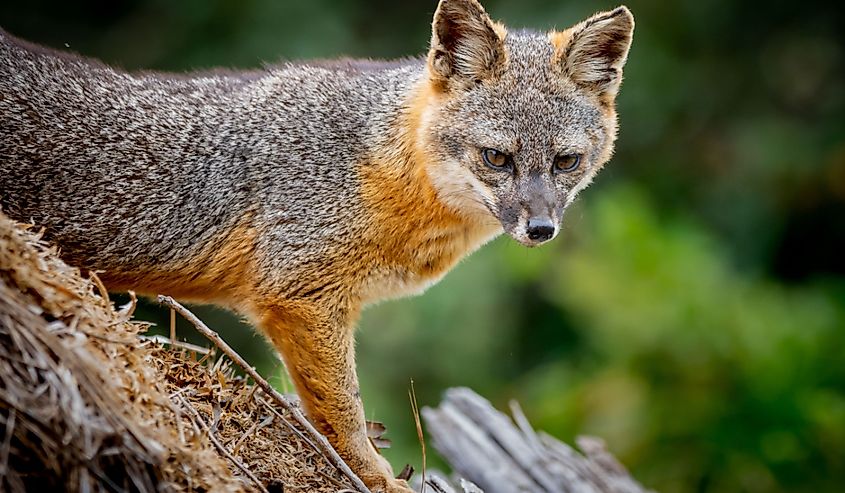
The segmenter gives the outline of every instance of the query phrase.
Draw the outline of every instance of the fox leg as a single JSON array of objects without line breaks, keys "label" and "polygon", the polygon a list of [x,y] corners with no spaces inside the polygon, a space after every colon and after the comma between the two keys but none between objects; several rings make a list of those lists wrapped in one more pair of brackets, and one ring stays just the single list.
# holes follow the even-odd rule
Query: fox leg
[{"label": "fox leg", "polygon": [[316,428],[324,434],[340,455],[372,491],[393,492],[412,492],[404,481],[394,479],[390,465],[376,450],[367,437],[364,409],[360,397],[354,357],[354,330],[347,310],[326,310],[307,304],[289,302],[264,311],[263,328],[281,354],[307,413]]}]

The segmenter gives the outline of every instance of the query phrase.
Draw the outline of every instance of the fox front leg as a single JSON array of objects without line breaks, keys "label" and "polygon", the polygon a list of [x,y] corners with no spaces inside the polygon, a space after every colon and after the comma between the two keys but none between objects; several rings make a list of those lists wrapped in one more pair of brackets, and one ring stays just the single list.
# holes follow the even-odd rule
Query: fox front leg
[{"label": "fox front leg", "polygon": [[412,492],[404,481],[394,479],[390,465],[377,451],[368,439],[364,411],[360,396],[354,356],[354,331],[349,309],[328,309],[308,303],[290,302],[264,310],[262,326],[283,357],[288,371],[295,385],[306,412],[316,428],[324,434],[342,457],[373,492]]}]

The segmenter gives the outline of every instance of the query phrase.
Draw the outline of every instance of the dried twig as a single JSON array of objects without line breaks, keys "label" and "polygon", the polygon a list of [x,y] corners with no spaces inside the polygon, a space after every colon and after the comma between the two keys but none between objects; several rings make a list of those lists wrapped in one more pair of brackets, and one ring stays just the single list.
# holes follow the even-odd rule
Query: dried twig
[{"label": "dried twig", "polygon": [[249,479],[253,481],[260,490],[264,493],[268,493],[268,491],[256,476],[236,457],[229,452],[219,441],[199,414],[187,400],[183,395],[179,395],[178,397],[183,409],[187,410],[191,416],[199,425],[201,429],[205,432],[209,439],[219,451],[223,455],[240,469]]},{"label": "dried twig", "polygon": [[111,303],[108,292],[103,283],[95,271],[90,271],[89,274],[90,279],[92,279],[99,291],[100,296],[101,296],[107,305],[110,305]]},{"label": "dried twig", "polygon": [[255,431],[271,424],[273,420],[273,416],[272,415],[259,422],[255,422],[240,438],[235,441],[232,447],[232,452],[236,453],[245,440],[249,438]]},{"label": "dried twig", "polygon": [[274,414],[295,434],[304,441],[316,451],[321,452],[320,448],[312,441],[307,437],[288,420],[271,405],[261,398],[262,397],[255,396],[255,399],[259,402],[264,405]]},{"label": "dried twig", "polygon": [[426,485],[426,446],[420,418],[420,414],[415,391],[413,379],[410,382],[409,396],[411,403],[418,438],[421,448],[422,459],[421,472],[421,486],[420,493],[425,493]]},{"label": "dried twig", "polygon": [[168,345],[175,348],[183,349],[200,354],[206,355],[213,352],[211,349],[190,343],[169,338],[165,336],[157,335],[148,336],[144,335],[137,336],[142,340],[150,341],[159,344]]},{"label": "dried twig", "polygon": [[357,475],[353,473],[349,467],[331,446],[323,435],[318,432],[297,407],[292,404],[272,386],[216,333],[190,311],[176,301],[172,297],[159,295],[157,299],[159,303],[164,305],[174,310],[187,320],[204,336],[212,342],[227,356],[240,367],[276,402],[283,408],[292,415],[295,421],[304,428],[315,442],[321,454],[348,478],[361,493],[371,493],[367,487]]}]

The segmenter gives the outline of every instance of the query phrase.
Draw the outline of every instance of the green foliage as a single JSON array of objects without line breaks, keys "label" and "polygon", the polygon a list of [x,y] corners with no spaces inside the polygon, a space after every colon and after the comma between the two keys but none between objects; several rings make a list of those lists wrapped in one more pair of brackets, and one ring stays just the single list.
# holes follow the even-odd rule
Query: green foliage
[{"label": "green foliage", "polygon": [[[827,283],[793,288],[736,270],[725,251],[700,225],[680,215],[660,214],[639,188],[629,184],[589,193],[588,206],[564,245],[525,253],[502,242],[461,266],[453,276],[422,298],[376,309],[363,323],[409,332],[394,340],[364,334],[362,366],[369,369],[369,393],[394,400],[412,374],[420,388],[458,383],[478,386],[493,395],[519,398],[537,426],[568,439],[585,432],[603,436],[642,480],[662,491],[834,491],[845,479],[840,461],[845,451],[845,363],[840,355],[845,339],[842,287]],[[560,334],[510,321],[535,318],[514,295],[525,289],[537,297],[526,304],[544,309],[542,316],[561,328]],[[513,355],[523,329],[537,334],[546,350],[533,351],[522,361]],[[566,356],[551,358],[542,354],[564,337],[572,346],[562,351]],[[386,361],[379,354],[399,355]],[[477,353],[477,343],[487,354]]]},{"label": "green foliage", "polygon": [[[553,304],[571,314],[576,326],[584,328],[584,349],[592,358],[580,368],[565,364],[537,369],[520,381],[522,393],[540,402],[539,423],[561,433],[595,432],[605,435],[634,468],[644,467],[643,479],[653,478],[666,491],[687,489],[692,484],[707,485],[715,491],[733,490],[739,484],[745,491],[817,491],[823,486],[831,490],[845,479],[838,460],[845,454],[845,396],[842,378],[845,368],[838,349],[845,343],[845,311],[835,292],[822,286],[791,288],[741,274],[731,267],[719,245],[691,222],[676,218],[661,219],[642,194],[631,188],[607,190],[596,200],[576,245],[564,253],[543,293]],[[561,382],[564,391],[548,405],[543,403],[553,381]],[[805,486],[809,469],[818,483]]]},{"label": "green foliage", "polygon": [[[422,297],[385,303],[364,313],[358,356],[368,417],[386,421],[396,445],[388,454],[396,466],[420,460],[406,390],[413,377],[421,405],[436,403],[443,388],[470,385],[502,406],[517,397],[535,424],[567,440],[582,432],[603,436],[638,477],[659,491],[841,491],[845,481],[845,252],[845,51],[840,36],[845,30],[840,3],[813,0],[800,3],[630,0],[638,24],[619,102],[621,126],[617,155],[567,216],[563,234],[551,245],[529,251],[507,239],[497,240],[471,257]],[[215,0],[98,2],[39,0],[0,7],[0,26],[28,39],[82,52],[130,68],[178,70],[216,66],[251,67],[285,58],[352,56],[394,57],[423,53],[435,0],[408,2],[366,0],[292,2]],[[489,12],[513,26],[564,27],[614,3],[486,0]],[[260,338],[222,312],[204,309],[198,314],[284,388],[280,364]],[[146,307],[138,313],[167,332],[167,312]]]}]

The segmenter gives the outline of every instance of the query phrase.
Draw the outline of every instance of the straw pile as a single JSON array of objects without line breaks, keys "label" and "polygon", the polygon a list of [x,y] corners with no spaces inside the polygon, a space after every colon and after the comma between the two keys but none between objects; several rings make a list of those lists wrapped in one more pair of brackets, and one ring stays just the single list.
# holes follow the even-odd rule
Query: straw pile
[{"label": "straw pile", "polygon": [[37,233],[0,215],[0,491],[257,491],[318,492],[356,489],[356,481],[324,449],[295,408],[280,401],[280,397],[235,374],[230,360],[211,351],[191,351],[140,338],[147,325],[130,320],[135,302],[116,311],[95,275],[83,277],[78,270],[65,264]]}]

